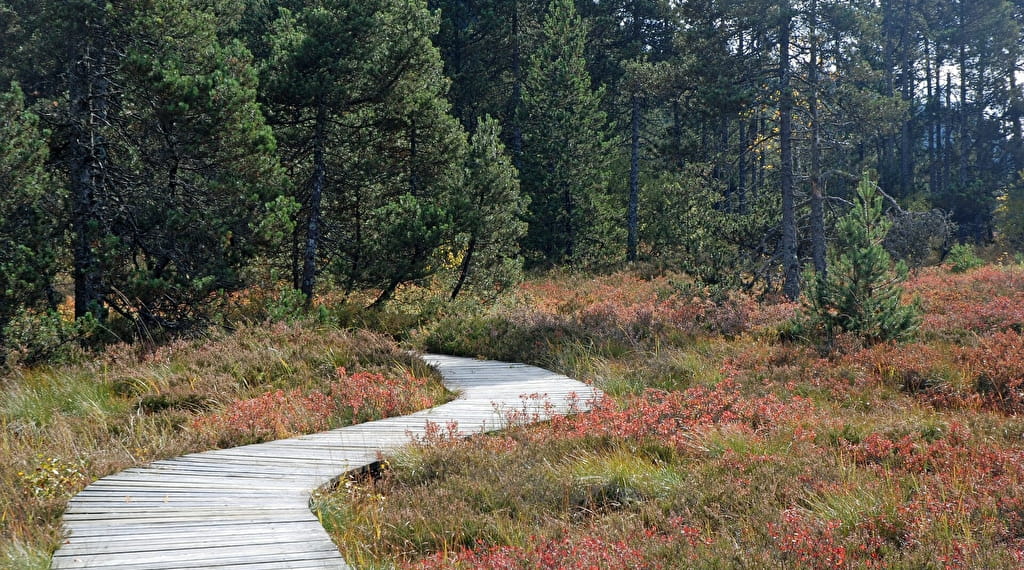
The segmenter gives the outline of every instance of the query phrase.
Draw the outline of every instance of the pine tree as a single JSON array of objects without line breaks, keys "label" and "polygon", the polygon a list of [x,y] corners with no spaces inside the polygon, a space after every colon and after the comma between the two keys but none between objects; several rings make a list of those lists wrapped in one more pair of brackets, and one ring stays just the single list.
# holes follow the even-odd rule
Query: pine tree
[{"label": "pine tree", "polygon": [[296,197],[304,206],[304,214],[299,221],[295,262],[296,286],[310,299],[314,292],[316,276],[326,270],[347,290],[372,287],[381,291],[374,304],[384,303],[402,283],[429,276],[438,246],[452,235],[452,194],[461,182],[465,134],[450,112],[445,96],[448,85],[437,48],[430,41],[439,24],[423,1],[385,0],[309,0],[292,12],[283,10],[272,28],[271,56],[264,73],[265,97],[297,191]]},{"label": "pine tree", "polygon": [[907,266],[902,262],[894,263],[882,243],[892,224],[882,211],[882,197],[872,182],[864,177],[858,187],[854,206],[851,211],[838,220],[836,227],[837,240],[831,253],[827,275],[809,279],[810,284],[804,302],[810,328],[821,335],[828,349],[839,332],[854,333],[869,343],[904,339],[913,334],[919,325],[919,309],[916,304],[903,304],[901,283],[907,278]]},{"label": "pine tree", "polygon": [[282,188],[274,138],[256,102],[257,77],[250,54],[237,42],[220,40],[217,34],[223,23],[216,7],[222,3],[188,0],[160,0],[137,12],[125,13],[125,44],[116,77],[121,89],[110,120],[118,127],[107,139],[116,177],[106,184],[103,216],[109,234],[101,251],[106,285],[118,294],[106,296],[107,304],[123,315],[168,327],[184,326],[204,316],[203,306],[214,298],[215,291],[236,289],[245,285],[242,271],[260,250],[260,239],[255,230]]},{"label": "pine tree", "polygon": [[25,51],[41,65],[55,65],[25,72],[34,79],[31,95],[47,105],[36,105],[54,131],[51,166],[62,170],[68,189],[67,224],[71,231],[71,273],[75,283],[75,317],[90,313],[103,320],[110,310],[133,322],[178,327],[206,317],[204,309],[219,291],[244,286],[243,271],[262,246],[255,231],[280,189],[274,139],[255,100],[257,79],[250,54],[240,44],[219,36],[238,15],[234,0],[155,0],[144,4],[79,0],[45,3],[38,12],[27,12],[26,26],[53,33],[33,35]]},{"label": "pine tree", "polygon": [[584,55],[586,32],[571,0],[553,0],[543,24],[539,41],[526,69],[523,90],[523,148],[521,182],[524,191],[531,199],[528,234],[525,245],[536,263],[560,264],[591,261],[614,254],[609,242],[620,240],[622,216],[617,215],[610,206],[607,194],[608,166],[611,148],[607,141],[607,117],[599,108],[604,89],[592,89]]},{"label": "pine tree", "polygon": [[500,127],[495,119],[487,116],[479,121],[475,132],[471,138],[467,159],[465,183],[460,194],[460,214],[456,219],[459,240],[458,244],[461,256],[456,282],[450,295],[453,301],[464,288],[471,288],[481,293],[493,293],[521,279],[522,264],[519,241],[526,233],[526,224],[522,220],[527,210],[528,200],[520,194],[516,171],[500,140]]},{"label": "pine tree", "polygon": [[385,96],[373,84],[370,70],[366,66],[376,44],[374,14],[382,8],[379,2],[314,2],[306,2],[297,13],[282,8],[267,37],[269,57],[264,66],[264,93],[278,137],[286,151],[288,166],[295,180],[296,197],[303,205],[303,220],[299,223],[293,262],[293,279],[295,287],[305,295],[307,305],[312,303],[317,276],[326,257],[321,249],[324,227],[324,198],[331,204],[331,180],[341,179],[329,172],[328,153],[339,146],[339,132],[331,127],[339,122],[340,117],[356,113]]},{"label": "pine tree", "polygon": [[61,231],[58,207],[60,197],[56,185],[45,169],[48,153],[46,135],[40,128],[38,117],[24,109],[24,96],[15,83],[8,92],[0,94],[0,342],[4,327],[19,310],[54,301],[52,283],[57,267]]}]

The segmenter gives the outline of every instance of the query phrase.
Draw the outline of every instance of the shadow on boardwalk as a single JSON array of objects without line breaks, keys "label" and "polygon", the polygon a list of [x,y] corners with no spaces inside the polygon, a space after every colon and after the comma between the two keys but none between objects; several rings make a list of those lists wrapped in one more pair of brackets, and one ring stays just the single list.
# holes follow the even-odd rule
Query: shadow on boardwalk
[{"label": "shadow on boardwalk", "polygon": [[347,568],[343,558],[309,508],[310,493],[346,473],[377,461],[381,453],[398,448],[425,434],[429,422],[444,426],[455,421],[464,435],[503,428],[509,411],[522,419],[534,421],[588,406],[600,393],[581,382],[532,366],[427,354],[423,358],[439,370],[448,388],[461,393],[458,399],[429,410],[295,438],[183,456],[124,471],[94,482],[70,501],[63,520],[68,537],[53,558],[52,568],[170,569],[175,568],[246,569],[275,568]]}]

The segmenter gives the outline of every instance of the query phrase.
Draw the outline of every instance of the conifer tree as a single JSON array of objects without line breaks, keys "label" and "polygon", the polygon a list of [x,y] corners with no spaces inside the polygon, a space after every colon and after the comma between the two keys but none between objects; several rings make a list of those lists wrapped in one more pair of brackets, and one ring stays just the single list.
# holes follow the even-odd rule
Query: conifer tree
[{"label": "conifer tree", "polygon": [[110,235],[101,251],[108,294],[105,303],[126,316],[174,328],[204,317],[203,305],[213,299],[215,291],[237,289],[245,284],[241,272],[260,250],[260,239],[255,230],[282,188],[274,138],[256,102],[257,77],[250,53],[237,42],[218,39],[222,22],[217,2],[162,0],[136,12],[126,13],[126,44],[116,77],[121,87],[111,120],[117,128],[109,134],[109,151],[117,175],[104,191],[107,207],[103,214]]},{"label": "conifer tree", "polygon": [[487,116],[479,121],[475,132],[471,138],[467,159],[465,183],[459,197],[461,203],[456,221],[458,232],[458,247],[461,255],[456,282],[451,293],[451,299],[455,299],[463,288],[469,287],[481,293],[494,292],[517,281],[521,276],[522,263],[519,241],[526,233],[526,224],[521,220],[527,211],[528,200],[520,194],[516,171],[500,139],[500,128],[496,119]]},{"label": "conifer tree", "polygon": [[612,211],[607,194],[608,166],[611,148],[608,141],[606,115],[599,109],[604,89],[592,89],[584,55],[586,32],[571,0],[553,0],[544,21],[539,40],[526,68],[523,88],[523,147],[521,181],[524,192],[531,200],[528,234],[525,245],[535,263],[571,263],[592,261],[612,253],[610,242],[620,239],[621,225],[616,224],[622,217]]},{"label": "conifer tree", "polygon": [[345,289],[372,288],[380,290],[376,306],[386,301],[400,284],[430,275],[436,249],[452,234],[452,194],[461,182],[465,135],[444,97],[448,87],[438,49],[430,43],[439,23],[423,1],[385,0],[311,0],[296,4],[294,12],[283,9],[270,37],[271,56],[265,69],[265,96],[284,152],[286,167],[292,172],[298,199],[305,207],[297,226],[295,284],[309,299],[314,293],[317,274],[331,273]]},{"label": "conifer tree", "polygon": [[853,209],[837,221],[836,228],[836,242],[831,252],[828,274],[809,279],[810,286],[804,301],[811,328],[822,335],[827,347],[831,348],[835,335],[841,332],[854,333],[869,343],[903,339],[913,334],[919,324],[919,308],[914,304],[903,304],[901,283],[907,278],[907,265],[902,262],[894,263],[882,243],[892,224],[882,211],[882,197],[872,182],[865,177],[860,181]]},{"label": "conifer tree", "polygon": [[242,272],[262,245],[255,231],[280,189],[274,139],[255,100],[257,79],[250,54],[238,43],[219,35],[231,27],[237,5],[230,0],[155,0],[144,4],[78,0],[43,3],[39,11],[26,12],[26,27],[53,32],[33,35],[25,50],[46,66],[52,57],[59,63],[54,69],[37,71],[30,93],[54,132],[51,165],[66,174],[71,263],[70,272],[75,282],[75,313],[78,318],[90,313],[102,320],[111,310],[132,321],[176,327],[205,317],[203,306],[215,299],[215,292],[243,286]]},{"label": "conifer tree", "polygon": [[56,210],[61,198],[53,181],[46,171],[47,149],[46,133],[40,129],[38,117],[24,109],[24,96],[15,83],[8,92],[0,94],[0,341],[2,341],[2,330],[18,310],[48,301],[48,293],[52,294],[52,280],[57,268],[60,238],[60,221]]}]

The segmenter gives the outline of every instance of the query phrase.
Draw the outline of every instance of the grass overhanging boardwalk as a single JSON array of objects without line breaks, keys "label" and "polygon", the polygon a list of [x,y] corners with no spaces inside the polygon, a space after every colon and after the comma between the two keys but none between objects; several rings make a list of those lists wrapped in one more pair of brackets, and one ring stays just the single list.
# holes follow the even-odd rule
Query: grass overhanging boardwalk
[{"label": "grass overhanging boardwalk", "polygon": [[290,439],[188,455],[121,472],[94,482],[70,501],[63,519],[68,536],[53,558],[52,568],[115,568],[120,569],[231,568],[346,568],[345,562],[309,507],[310,493],[345,473],[375,463],[382,452],[394,450],[425,434],[429,422],[444,428],[454,421],[463,435],[503,428],[511,411],[518,421],[535,421],[576,409],[584,409],[600,394],[596,389],[567,377],[533,366],[428,354],[423,358],[440,371],[448,388],[461,393],[458,399],[429,410]]}]

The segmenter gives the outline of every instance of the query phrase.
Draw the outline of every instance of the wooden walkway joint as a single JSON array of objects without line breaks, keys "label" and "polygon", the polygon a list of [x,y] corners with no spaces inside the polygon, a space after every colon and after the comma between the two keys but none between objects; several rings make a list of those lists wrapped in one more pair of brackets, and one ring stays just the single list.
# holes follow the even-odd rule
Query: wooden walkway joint
[{"label": "wooden walkway joint", "polygon": [[310,493],[348,472],[374,463],[381,456],[425,435],[429,422],[444,427],[455,421],[462,435],[505,428],[511,411],[518,421],[539,421],[557,414],[586,409],[601,393],[590,386],[543,369],[525,365],[428,354],[422,358],[439,370],[448,388],[461,394],[457,400],[428,410],[301,437],[188,455],[125,471],[94,482],[71,500],[62,519],[68,537],[52,558],[52,568],[175,569],[179,568],[242,569],[279,569],[348,568],[334,544],[310,510]]}]

